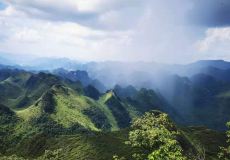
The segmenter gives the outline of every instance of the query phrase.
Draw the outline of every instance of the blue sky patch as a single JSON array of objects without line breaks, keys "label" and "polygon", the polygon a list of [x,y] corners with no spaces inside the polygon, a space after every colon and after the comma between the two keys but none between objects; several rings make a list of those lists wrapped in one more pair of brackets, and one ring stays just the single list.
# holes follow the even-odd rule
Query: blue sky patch
[{"label": "blue sky patch", "polygon": [[6,8],[8,6],[4,3],[0,2],[0,10],[2,10]]}]

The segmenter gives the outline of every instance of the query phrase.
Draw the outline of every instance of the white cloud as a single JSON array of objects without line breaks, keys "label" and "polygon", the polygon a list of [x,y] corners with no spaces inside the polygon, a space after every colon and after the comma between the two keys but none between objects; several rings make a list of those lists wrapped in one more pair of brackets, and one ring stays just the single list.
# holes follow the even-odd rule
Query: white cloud
[{"label": "white cloud", "polygon": [[[19,1],[7,0],[8,6],[5,10],[0,11],[0,30],[1,28],[0,37],[1,37],[0,50],[6,52],[10,52],[19,54],[22,53],[31,54],[41,56],[47,56],[68,57],[79,58],[85,60],[99,60],[114,59],[118,58],[122,59],[122,55],[121,50],[130,43],[133,31],[128,29],[123,31],[117,30],[106,30],[87,25],[85,26],[80,23],[72,21],[54,21],[39,16],[54,13],[57,11],[70,13],[73,12],[79,13],[92,12],[102,12],[99,17],[103,17],[103,15],[106,15],[111,12],[106,10],[115,5],[119,5],[118,1],[113,1],[97,0],[91,1],[90,5],[88,1],[75,1],[69,0],[64,3],[61,1],[55,1],[50,0],[46,1],[42,0],[32,2],[24,0]],[[103,18],[97,21],[101,23],[106,23],[106,25],[111,26],[115,25],[113,20],[116,18],[119,24],[119,17],[110,16],[106,16]],[[101,11],[105,9],[105,13]],[[55,9],[55,12],[51,11]]]},{"label": "white cloud", "polygon": [[194,44],[194,48],[196,49],[197,53],[193,55],[195,55],[196,59],[217,59],[230,60],[230,27],[225,27],[221,28],[209,28],[205,31],[205,35],[201,39],[196,41]]},{"label": "white cloud", "polygon": [[[19,9],[28,10],[32,8],[47,12],[50,10],[51,11],[56,11],[69,13],[67,12],[77,12],[75,13],[82,12],[94,12],[98,10],[98,5],[104,1],[100,0],[93,0],[89,1],[79,0],[66,0],[64,3],[63,0],[35,0],[31,1],[27,0],[19,0],[21,1],[15,0],[5,0],[5,2],[11,5],[13,5],[19,8]],[[49,10],[47,10],[48,8]]]},{"label": "white cloud", "polygon": [[113,10],[120,10],[121,8],[133,6],[137,6],[141,2],[138,0],[84,0],[64,0],[66,1],[60,0],[32,0],[34,1],[26,0],[2,0],[6,3],[11,6],[14,6],[17,10],[21,11],[30,16],[33,16],[34,18],[38,18],[54,20],[61,21],[59,20],[65,21],[69,21],[84,22],[88,20],[90,20],[97,19],[100,15]]},{"label": "white cloud", "polygon": [[224,28],[211,28],[207,29],[205,36],[203,39],[198,41],[196,45],[197,45],[198,50],[202,52],[208,51],[225,52],[229,52],[230,50],[230,27],[226,27]]},{"label": "white cloud", "polygon": [[0,17],[12,17],[10,16],[19,17],[23,17],[27,15],[23,12],[17,10],[12,6],[11,5],[9,6],[5,9],[4,10],[0,10]]},{"label": "white cloud", "polygon": [[[108,53],[113,54],[116,47],[123,46],[128,42],[130,37],[132,33],[131,31],[110,31],[98,30],[87,27],[76,23],[70,22],[64,22],[52,21],[37,19],[29,17],[22,15],[20,17],[15,17],[16,12],[10,5],[10,9],[8,8],[0,13],[0,30],[1,28],[0,36],[5,37],[0,44],[0,50],[3,51],[15,53],[28,53],[40,56],[45,56],[70,57],[77,58],[85,60],[100,60],[106,59]],[[11,13],[9,10],[13,10]]]},{"label": "white cloud", "polygon": [[[192,44],[197,41],[196,29],[186,25],[185,22],[187,10],[191,7],[189,1],[181,0],[167,0],[163,1],[155,0],[64,0],[2,0],[8,5],[5,9],[0,11],[0,51],[16,53],[25,53],[42,56],[48,56],[67,57],[88,60],[116,60],[133,61],[144,60],[148,61],[179,62],[184,62],[199,59]],[[207,47],[211,40],[205,39],[199,42],[200,49]]]}]

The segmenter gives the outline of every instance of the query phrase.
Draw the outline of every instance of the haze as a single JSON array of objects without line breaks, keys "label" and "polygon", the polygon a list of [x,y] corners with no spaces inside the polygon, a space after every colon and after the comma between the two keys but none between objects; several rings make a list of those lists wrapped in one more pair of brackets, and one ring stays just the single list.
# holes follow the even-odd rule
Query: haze
[{"label": "haze", "polygon": [[24,55],[42,57],[64,57],[80,61],[104,61],[108,60],[119,61],[151,61],[169,63],[187,63],[198,60],[205,59],[217,59],[230,60],[230,56],[229,52],[230,48],[230,1],[226,0],[192,0],[165,0],[163,1],[157,0],[66,0],[0,0],[0,54]]}]

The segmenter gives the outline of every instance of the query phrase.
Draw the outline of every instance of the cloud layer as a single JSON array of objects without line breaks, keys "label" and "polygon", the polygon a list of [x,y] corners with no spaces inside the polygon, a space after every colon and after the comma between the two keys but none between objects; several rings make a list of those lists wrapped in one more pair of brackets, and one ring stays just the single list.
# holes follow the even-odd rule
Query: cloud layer
[{"label": "cloud layer", "polygon": [[218,27],[229,26],[230,24],[230,1],[228,0],[194,0],[192,6],[192,7],[189,13],[189,17],[191,21],[192,22],[198,25],[204,26],[207,27]]},{"label": "cloud layer", "polygon": [[[219,54],[226,59],[230,59],[228,52],[229,37],[224,37],[225,33],[229,32],[228,24],[229,19],[227,9],[230,8],[230,4],[227,0],[222,0],[220,4],[218,0],[212,0],[212,3],[205,0],[200,3],[196,0],[192,2],[188,0],[177,0],[173,1],[169,0],[162,1],[156,0],[88,0],[36,0],[32,1],[28,0],[4,0],[0,5],[0,51],[18,54],[29,54],[43,57],[48,56],[65,57],[89,61],[94,60],[98,61],[107,60],[136,61],[157,61],[175,63],[181,63],[211,57],[216,58]],[[216,28],[212,28],[214,24]],[[222,6],[222,9],[217,8]],[[217,54],[216,52],[222,52]],[[220,27],[225,26],[225,28]]]}]

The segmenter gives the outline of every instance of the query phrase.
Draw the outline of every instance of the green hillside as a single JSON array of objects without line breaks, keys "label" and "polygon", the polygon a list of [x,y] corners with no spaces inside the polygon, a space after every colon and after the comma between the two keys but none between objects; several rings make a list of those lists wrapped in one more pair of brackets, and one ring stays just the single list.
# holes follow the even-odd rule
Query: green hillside
[{"label": "green hillside", "polygon": [[80,94],[70,88],[60,85],[55,85],[38,99],[36,103],[24,109],[16,110],[17,116],[24,121],[29,122],[35,119],[37,119],[43,116],[47,116],[51,120],[65,128],[69,128],[76,124],[88,129],[96,131],[103,130],[114,130],[118,129],[115,119],[109,108],[104,104],[98,101],[96,101],[90,98]]},{"label": "green hillside", "polygon": [[203,127],[186,127],[188,128],[183,128],[182,130],[185,136],[189,141],[196,149],[196,150],[200,151],[204,150],[206,154],[208,160],[218,160],[217,155],[220,149],[219,147],[222,146],[226,146],[226,135],[223,133],[219,132]]},{"label": "green hillside", "polygon": [[[152,90],[144,89],[137,90],[132,94],[128,91],[119,90],[123,96],[117,94],[118,90],[110,90],[103,94],[96,90],[93,86],[83,87],[80,83],[62,79],[51,74],[43,73],[33,73],[17,70],[8,75],[2,76],[0,83],[1,90],[0,99],[2,99],[0,106],[0,149],[3,159],[13,159],[12,155],[16,154],[15,159],[22,157],[30,159],[41,158],[49,154],[58,154],[59,159],[100,160],[105,160],[112,159],[113,155],[117,155],[127,157],[130,159],[135,150],[125,143],[128,139],[130,125],[134,119],[151,110],[156,109],[167,112],[175,116],[178,114],[173,110],[169,110],[170,107],[163,98]],[[194,147],[199,150],[196,146],[203,146],[207,151],[207,156],[211,157],[215,159],[218,149],[217,145],[225,145],[225,136],[215,131],[198,128],[183,128],[182,130],[188,144],[186,150]],[[134,90],[131,86],[128,90]],[[208,136],[203,137],[204,133]]]}]

